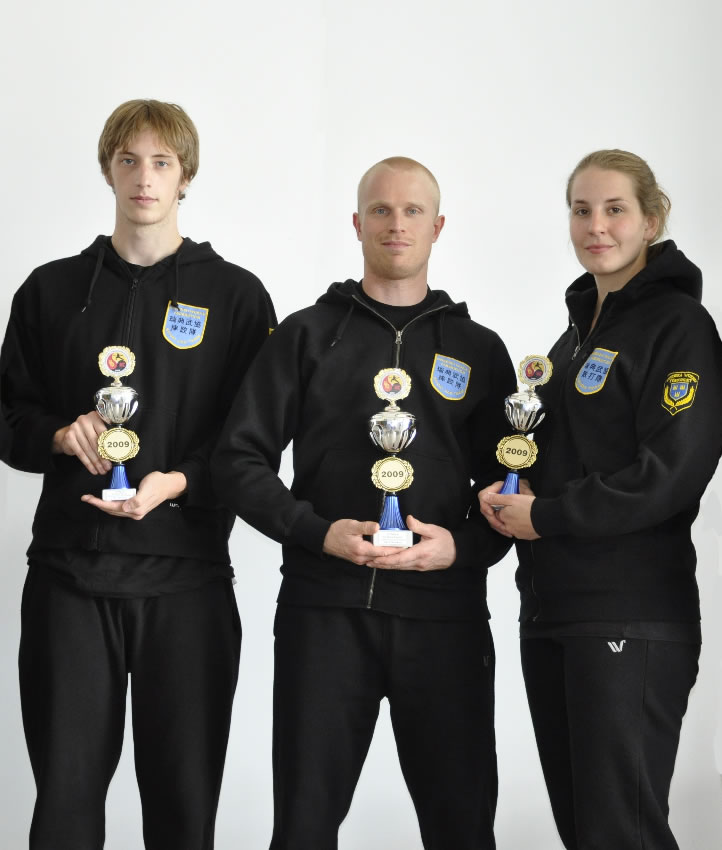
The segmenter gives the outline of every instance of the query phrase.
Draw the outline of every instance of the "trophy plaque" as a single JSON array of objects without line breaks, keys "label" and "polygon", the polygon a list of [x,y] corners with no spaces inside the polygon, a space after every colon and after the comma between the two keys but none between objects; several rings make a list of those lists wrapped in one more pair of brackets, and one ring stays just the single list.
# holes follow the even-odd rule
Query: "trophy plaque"
[{"label": "trophy plaque", "polygon": [[[507,419],[517,433],[503,437],[498,444],[496,455],[498,461],[510,470],[507,475],[500,493],[506,495],[519,493],[519,475],[518,470],[530,467],[536,460],[538,449],[531,434],[544,418],[543,404],[535,391],[536,387],[547,383],[552,374],[552,363],[547,357],[532,355],[525,358],[519,366],[518,373],[521,383],[526,385],[525,389],[518,391],[505,398],[505,411]],[[493,506],[497,511],[502,506]]]},{"label": "trophy plaque", "polygon": [[409,487],[413,480],[413,469],[410,463],[397,455],[412,442],[416,435],[415,416],[400,409],[397,402],[407,397],[411,388],[411,378],[403,369],[387,368],[380,371],[374,378],[374,387],[378,397],[390,403],[385,409],[371,417],[368,422],[370,438],[377,447],[390,454],[373,464],[371,476],[373,484],[384,493],[383,507],[379,521],[380,530],[373,535],[373,545],[406,548],[413,546],[413,533],[405,526],[399,506],[398,492]]},{"label": "trophy plaque", "polygon": [[110,427],[98,436],[98,452],[99,456],[113,463],[109,487],[103,490],[101,498],[105,501],[119,501],[128,499],[135,495],[136,490],[130,487],[124,463],[137,455],[139,448],[139,439],[136,433],[123,427],[136,411],[138,406],[138,394],[132,387],[122,384],[120,378],[129,376],[133,372],[135,365],[135,356],[129,348],[122,346],[106,347],[99,355],[98,360],[100,370],[103,375],[113,379],[113,384],[98,390],[95,394],[95,402],[96,410],[103,421]]}]

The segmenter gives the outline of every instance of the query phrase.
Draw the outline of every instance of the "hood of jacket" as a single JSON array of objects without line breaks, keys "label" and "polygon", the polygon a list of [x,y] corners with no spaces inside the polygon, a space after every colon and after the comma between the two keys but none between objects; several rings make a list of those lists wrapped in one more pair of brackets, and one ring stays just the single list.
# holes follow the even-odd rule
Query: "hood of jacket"
[{"label": "hood of jacket", "polygon": [[[173,306],[177,306],[181,296],[181,269],[192,264],[208,262],[222,259],[211,246],[209,242],[197,243],[184,236],[183,241],[176,252],[166,257],[149,267],[147,272],[150,277],[158,277],[172,267],[174,274],[168,290]],[[117,253],[112,244],[110,236],[99,235],[81,254],[95,259],[94,271],[89,281],[85,303],[82,309],[84,311],[90,306],[95,286],[104,265],[126,274],[129,266]]]},{"label": "hood of jacket", "polygon": [[[345,305],[347,307],[360,303],[358,299],[360,298],[359,291],[362,281],[357,281],[353,279],[348,279],[342,282],[334,282],[328,288],[317,300],[317,303]],[[448,312],[458,315],[469,317],[468,309],[465,302],[454,302],[444,290],[432,290],[437,298],[429,308],[433,309],[440,306],[448,306]]]},{"label": "hood of jacket", "polygon": [[[374,311],[374,307],[361,296],[361,282],[353,279],[348,279],[342,282],[335,282],[330,285],[326,292],[317,299],[318,304],[336,305],[343,309],[343,316],[336,329],[331,345],[332,348],[341,340],[348,325],[357,309]],[[432,291],[434,299],[428,306],[421,315],[435,312],[438,316],[437,331],[440,346],[443,350],[444,338],[444,320],[446,315],[452,315],[470,318],[466,302],[454,302],[444,290],[427,290],[427,294]]]},{"label": "hood of jacket", "polygon": [[[652,293],[652,288],[667,287],[679,290],[699,302],[702,295],[702,271],[685,256],[671,239],[650,247],[646,266],[620,290],[614,293],[616,301],[635,301],[646,297]],[[574,281],[566,291],[566,302],[571,314],[575,314],[578,307],[587,302],[592,291],[596,294],[596,284],[593,274],[585,273]]]}]

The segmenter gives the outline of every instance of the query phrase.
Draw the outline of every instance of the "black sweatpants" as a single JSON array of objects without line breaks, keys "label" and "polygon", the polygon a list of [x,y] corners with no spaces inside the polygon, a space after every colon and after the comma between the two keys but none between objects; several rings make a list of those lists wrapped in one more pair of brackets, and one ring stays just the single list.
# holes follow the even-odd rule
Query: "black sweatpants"
[{"label": "black sweatpants", "polygon": [[381,699],[387,696],[401,768],[417,813],[425,850],[491,850],[495,847],[493,825],[497,794],[497,779],[494,728],[494,650],[488,623],[413,620],[366,610],[281,606],[276,614],[273,753],[275,816],[271,850],[335,850],[338,845],[338,830],[347,813],[372,738]]},{"label": "black sweatpants", "polygon": [[522,668],[540,757],[558,831],[567,850],[679,850],[668,823],[668,798],[683,718],[698,669],[699,644],[645,639],[608,640],[604,637],[570,637],[521,639]]},{"label": "black sweatpants", "polygon": [[38,792],[30,835],[30,850],[99,850],[104,846],[106,793],[121,753],[128,677],[130,673],[136,772],[141,796],[145,845],[149,850],[211,850],[240,655],[240,620],[230,579],[217,580],[192,591],[147,598],[120,599],[82,595],[56,581],[44,568],[30,567],[23,595],[20,655],[20,687],[25,734]]}]

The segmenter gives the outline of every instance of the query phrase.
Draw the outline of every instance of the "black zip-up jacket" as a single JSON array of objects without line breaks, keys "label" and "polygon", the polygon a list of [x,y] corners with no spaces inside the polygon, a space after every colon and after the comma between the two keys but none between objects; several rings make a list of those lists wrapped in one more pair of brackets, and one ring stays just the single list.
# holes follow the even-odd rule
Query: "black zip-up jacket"
[{"label": "black zip-up jacket", "polygon": [[[142,271],[139,279],[117,255],[107,237],[99,237],[79,255],[36,268],[15,295],[0,361],[0,386],[3,414],[12,432],[5,458],[16,469],[44,474],[43,486],[33,525],[33,540],[29,553],[56,549],[171,556],[228,564],[227,540],[234,517],[218,502],[211,489],[207,460],[243,373],[275,321],[269,296],[256,276],[223,260],[209,245],[185,239],[177,253]],[[109,345],[127,345],[136,355],[135,371],[122,382],[137,389],[140,407],[126,425],[140,436],[140,454],[125,464],[132,487],[153,470],[182,472],[187,478],[187,492],[175,506],[163,502],[139,522],[120,521],[79,500],[85,492],[99,495],[109,478],[91,475],[76,457],[51,454],[53,433],[93,409],[96,390],[111,383],[98,369],[98,354]],[[183,349],[164,337],[165,318],[175,303],[203,308],[209,312],[187,331],[203,337],[199,345]]]},{"label": "black zip-up jacket", "polygon": [[541,540],[517,543],[520,566],[516,576],[522,599],[521,621],[699,621],[699,600],[695,576],[696,556],[690,533],[704,489],[714,473],[722,447],[722,345],[713,321],[700,302],[703,281],[700,272],[670,240],[650,249],[648,265],[621,290],[607,295],[595,328],[588,333],[598,292],[591,274],[582,275],[566,292],[571,325],[548,354],[554,366],[551,381],[539,391],[548,409],[547,420],[538,427],[539,458],[529,474],[536,497],[530,517]]},{"label": "black zip-up jacket", "polygon": [[[504,397],[515,388],[514,372],[503,343],[496,334],[470,320],[465,303],[455,304],[440,290],[431,306],[398,331],[360,296],[356,281],[332,285],[315,305],[290,316],[276,330],[249,371],[230,414],[212,464],[218,494],[247,522],[283,545],[283,580],[278,602],[289,604],[372,608],[389,613],[422,618],[467,618],[488,616],[485,604],[486,568],[500,559],[508,549],[508,541],[491,531],[481,517],[470,481],[483,485],[501,474],[495,458],[496,444],[505,430]],[[414,466],[414,483],[398,495],[402,513],[451,530],[458,554],[452,569],[429,572],[375,570],[326,555],[321,550],[330,524],[337,519],[379,520],[380,494],[371,481],[371,466],[384,455],[370,441],[367,420],[387,405],[374,394],[373,378],[383,368],[399,365],[412,379],[411,393],[400,405],[417,416],[417,437],[400,455]],[[453,401],[435,389],[431,380],[437,353],[471,368],[464,397]],[[295,476],[289,490],[277,475],[282,452],[292,439]]]}]

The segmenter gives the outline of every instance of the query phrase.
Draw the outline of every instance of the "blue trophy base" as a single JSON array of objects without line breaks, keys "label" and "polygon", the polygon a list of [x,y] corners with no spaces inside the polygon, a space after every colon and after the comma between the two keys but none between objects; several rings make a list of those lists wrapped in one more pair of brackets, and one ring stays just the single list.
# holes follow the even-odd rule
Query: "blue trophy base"
[{"label": "blue trophy base", "polygon": [[124,501],[133,497],[136,493],[136,489],[130,487],[125,468],[121,462],[113,466],[109,488],[102,490],[102,501]]},{"label": "blue trophy base", "polygon": [[406,526],[401,515],[398,500],[398,496],[394,493],[386,492],[383,510],[379,522],[380,530],[373,535],[372,539],[374,545],[401,548],[410,548],[413,544],[413,534]]},{"label": "blue trophy base", "polygon": [[[503,486],[499,492],[503,495],[514,495],[519,494],[519,473],[510,470],[506,477]],[[499,505],[492,505],[493,509],[496,511],[500,510],[503,506]]]}]

